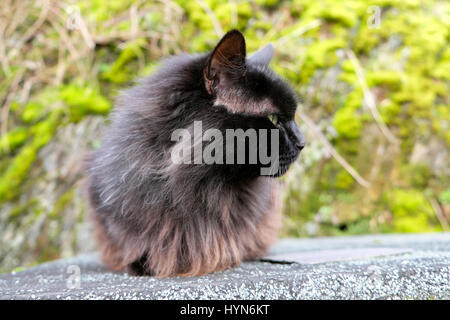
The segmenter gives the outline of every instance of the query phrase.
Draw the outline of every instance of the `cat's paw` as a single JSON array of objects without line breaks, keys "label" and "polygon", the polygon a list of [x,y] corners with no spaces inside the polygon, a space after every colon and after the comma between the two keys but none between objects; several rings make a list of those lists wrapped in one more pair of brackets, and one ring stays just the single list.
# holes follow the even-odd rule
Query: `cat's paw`
[{"label": "cat's paw", "polygon": [[146,257],[143,257],[131,263],[126,266],[126,272],[131,275],[134,276],[152,276],[154,275],[152,271],[148,269],[145,265]]}]

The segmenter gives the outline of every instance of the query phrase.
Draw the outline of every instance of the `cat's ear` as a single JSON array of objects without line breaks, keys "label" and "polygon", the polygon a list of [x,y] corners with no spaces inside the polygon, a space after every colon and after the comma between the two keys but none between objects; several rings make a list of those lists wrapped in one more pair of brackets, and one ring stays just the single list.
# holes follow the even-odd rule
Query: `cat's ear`
[{"label": "cat's ear", "polygon": [[251,55],[248,59],[251,63],[257,64],[261,64],[267,66],[270,62],[273,56],[274,48],[272,44],[268,44]]},{"label": "cat's ear", "polygon": [[237,30],[232,30],[224,35],[210,55],[208,59],[207,64],[204,70],[204,77],[206,89],[210,94],[214,94],[214,87],[219,84],[220,81],[224,79],[224,75],[232,76],[236,77],[243,76],[245,72],[246,48],[244,36]]}]

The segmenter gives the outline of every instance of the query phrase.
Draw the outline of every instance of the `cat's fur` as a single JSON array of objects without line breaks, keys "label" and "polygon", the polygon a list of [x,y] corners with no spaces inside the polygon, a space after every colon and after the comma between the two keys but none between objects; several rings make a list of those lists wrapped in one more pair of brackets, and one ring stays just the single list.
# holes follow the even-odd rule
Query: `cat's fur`
[{"label": "cat's fur", "polygon": [[[175,144],[170,135],[177,128],[190,128],[194,120],[202,121],[203,129],[218,128],[280,128],[280,169],[274,176],[282,175],[298,155],[305,142],[293,121],[297,101],[291,89],[267,67],[267,48],[252,61],[245,56],[245,42],[241,33],[234,30],[227,33],[211,53],[193,56],[186,55],[166,60],[157,73],[144,80],[138,85],[122,93],[111,116],[111,124],[102,141],[101,146],[87,159],[88,187],[92,217],[95,226],[97,241],[104,263],[114,270],[126,269],[131,274],[165,276],[205,274],[238,265],[241,261],[255,259],[264,255],[269,245],[274,242],[280,223],[280,213],[275,178],[259,176],[258,165],[231,165],[175,164],[171,161],[170,153]],[[267,115],[275,113],[279,116],[280,123],[275,125],[267,119]]]}]

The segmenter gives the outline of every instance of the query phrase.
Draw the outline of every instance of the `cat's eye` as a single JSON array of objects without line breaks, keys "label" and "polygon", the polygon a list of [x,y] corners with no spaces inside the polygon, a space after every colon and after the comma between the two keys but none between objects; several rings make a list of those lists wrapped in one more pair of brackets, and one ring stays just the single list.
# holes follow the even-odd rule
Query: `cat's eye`
[{"label": "cat's eye", "polygon": [[273,115],[269,115],[268,118],[274,125],[277,125],[278,123],[278,116],[274,114]]}]

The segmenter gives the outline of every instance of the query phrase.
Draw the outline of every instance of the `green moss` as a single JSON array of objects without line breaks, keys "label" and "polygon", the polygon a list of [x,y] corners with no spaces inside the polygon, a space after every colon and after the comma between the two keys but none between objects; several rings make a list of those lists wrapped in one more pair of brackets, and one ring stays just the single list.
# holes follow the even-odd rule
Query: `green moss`
[{"label": "green moss", "polygon": [[48,86],[36,93],[31,100],[24,107],[22,112],[20,116],[23,122],[29,125],[33,124],[42,119],[46,117],[51,110],[61,108],[62,106],[60,102],[59,88],[55,86]]},{"label": "green moss", "polygon": [[425,164],[405,164],[401,169],[401,175],[405,181],[406,185],[412,186],[418,189],[425,189],[431,176],[430,168]]},{"label": "green moss", "polygon": [[60,110],[53,110],[50,114],[45,121],[40,122],[32,127],[31,126],[31,131],[34,137],[32,142],[32,146],[37,150],[47,144],[51,139],[58,126],[63,123],[61,121],[63,112]]},{"label": "green moss", "polygon": [[374,71],[366,74],[366,79],[369,86],[387,86],[394,90],[400,88],[401,84],[401,75],[400,73],[396,71],[386,70],[381,70],[379,71]]},{"label": "green moss", "polygon": [[[20,187],[26,178],[37,156],[37,152],[51,140],[57,127],[69,121],[78,121],[88,114],[104,114],[108,113],[111,107],[111,103],[96,90],[90,87],[84,87],[73,84],[59,87],[50,87],[43,91],[31,102],[25,106],[22,118],[30,127],[21,126],[17,127],[0,139],[0,153],[8,151],[12,152],[24,145],[10,162],[0,177],[0,203],[11,200],[20,193]],[[60,102],[64,102],[67,107],[69,112],[67,113],[65,106]],[[37,120],[44,118],[42,121]]]},{"label": "green moss", "polygon": [[450,148],[450,105],[445,105],[441,104],[431,110],[432,114],[432,127],[438,134],[442,138],[443,138],[449,148]]},{"label": "green moss", "polygon": [[415,116],[424,117],[428,117],[429,115],[430,107],[433,105],[436,98],[436,89],[437,91],[436,83],[431,82],[429,79],[419,76],[411,74],[407,77],[402,85],[401,89],[393,94],[392,97],[393,100],[398,103],[410,102],[410,108],[408,109],[410,114]]},{"label": "green moss", "polygon": [[353,86],[357,86],[358,82],[358,80],[353,64],[350,60],[347,59],[341,62],[341,69],[342,71],[338,78],[338,80],[346,82],[351,85]]},{"label": "green moss", "polygon": [[24,110],[22,114],[22,120],[27,123],[31,123],[35,122],[44,116],[46,112],[45,108],[42,104],[38,102],[32,101],[27,104],[24,108]]},{"label": "green moss", "polygon": [[238,17],[246,21],[254,15],[254,13],[251,6],[249,2],[241,2],[237,5],[237,9]]},{"label": "green moss", "polygon": [[61,113],[56,111],[49,115],[47,120],[37,124],[31,128],[31,130],[33,137],[32,141],[22,147],[17,155],[16,155],[7,169],[0,177],[0,203],[10,200],[20,193],[19,187],[27,176],[30,169],[36,158],[37,152],[46,144],[50,141],[54,132],[59,124]]},{"label": "green moss", "polygon": [[345,108],[353,110],[359,109],[362,107],[364,98],[364,94],[362,88],[358,86],[356,89],[349,93],[345,101],[345,103],[344,108]]},{"label": "green moss", "polygon": [[423,193],[416,190],[410,189],[405,190],[401,189],[394,189],[387,195],[389,208],[394,216],[393,227],[396,232],[416,232],[435,231],[439,229],[438,225],[431,206],[426,199]]},{"label": "green moss", "polygon": [[210,29],[203,33],[198,35],[193,38],[191,44],[191,48],[192,52],[204,52],[212,49],[216,43],[217,43],[218,39],[217,35],[214,30]]},{"label": "green moss", "polygon": [[343,39],[335,38],[337,39],[330,39],[319,41],[311,45],[308,49],[308,54],[307,58],[309,63],[311,63],[317,67],[320,68],[328,67],[334,65],[338,61],[334,51],[339,48],[343,48],[347,45]]},{"label": "green moss", "polygon": [[342,170],[336,175],[335,186],[337,189],[346,190],[347,190],[353,185],[354,181],[353,177],[346,171],[344,170]]},{"label": "green moss", "polygon": [[120,84],[126,82],[130,80],[134,77],[133,70],[129,68],[128,63],[134,60],[143,54],[142,48],[145,44],[145,39],[140,38],[129,42],[121,52],[118,58],[112,65],[103,67],[104,71],[102,74],[102,78],[113,83]]},{"label": "green moss", "polygon": [[202,30],[209,30],[213,29],[213,24],[211,20],[204,10],[197,1],[176,0],[176,3],[182,7],[185,11],[191,23],[198,28]]},{"label": "green moss", "polygon": [[22,148],[20,152],[14,159],[12,163],[8,168],[6,172],[1,176],[0,183],[0,203],[11,199],[18,193],[17,189],[21,183],[25,178],[36,156],[36,149],[31,145]]},{"label": "green moss", "polygon": [[333,121],[333,125],[337,132],[341,138],[346,138],[355,139],[360,137],[363,126],[361,118],[355,111],[350,108],[340,108],[335,114]]},{"label": "green moss", "polygon": [[49,217],[53,219],[54,219],[58,218],[68,204],[72,201],[74,193],[74,189],[72,188],[67,191],[60,197],[58,199],[54,205],[53,209],[50,214]]},{"label": "green moss", "polygon": [[68,85],[61,88],[60,93],[61,99],[68,105],[72,122],[73,121],[78,121],[82,119],[86,114],[107,114],[111,107],[111,103],[96,90],[90,87],[82,87],[77,85],[71,84],[73,85]]},{"label": "green moss", "polygon": [[[366,23],[362,24],[358,32],[353,41],[353,49],[356,53],[361,54],[367,54],[375,47],[379,44],[383,37],[375,28],[369,28]],[[381,23],[384,21],[381,19]]]},{"label": "green moss", "polygon": [[217,18],[223,27],[231,24],[231,8],[229,3],[228,2],[224,2],[220,4],[214,9],[214,12]]},{"label": "green moss", "polygon": [[401,120],[398,116],[400,115],[402,107],[398,104],[390,100],[385,100],[379,105],[378,109],[382,118],[385,123],[391,125],[396,124],[400,124]]},{"label": "green moss", "polygon": [[443,204],[448,205],[450,204],[450,188],[447,188],[439,194],[439,199]]},{"label": "green moss", "polygon": [[18,219],[21,215],[25,214],[31,210],[32,210],[35,205],[36,205],[35,200],[36,199],[32,199],[34,200],[28,201],[26,203],[22,203],[16,206],[12,209],[10,214],[9,216],[9,220],[10,222],[18,224]]},{"label": "green moss", "polygon": [[371,232],[370,225],[370,219],[368,218],[360,218],[360,219],[343,224],[336,226],[334,231],[333,234],[336,235],[351,235],[366,234]]},{"label": "green moss", "polygon": [[274,7],[282,1],[278,0],[255,0],[255,3],[259,5],[264,6],[271,8]]},{"label": "green moss", "polygon": [[164,12],[152,11],[146,13],[144,21],[145,21],[145,25],[142,27],[146,29],[149,28],[158,28],[161,24],[164,18]]},{"label": "green moss", "polygon": [[407,216],[395,218],[394,223],[394,227],[396,232],[405,233],[409,233],[424,232],[428,231],[429,232],[435,231],[434,228],[430,228],[429,225],[428,218],[424,215],[418,215],[416,216]]},{"label": "green moss", "polygon": [[294,5],[301,5],[304,9],[302,17],[306,19],[311,18],[321,18],[329,22],[334,22],[339,23],[346,27],[353,27],[358,21],[358,17],[366,7],[362,2],[351,0],[343,2],[340,1],[326,0],[319,2],[309,1],[305,0],[303,1],[296,1]]},{"label": "green moss", "polygon": [[99,0],[82,0],[78,2],[78,6],[81,10],[82,15],[86,18],[93,21],[100,22],[108,20],[127,9],[131,4],[130,2],[121,0],[111,0],[107,1]]},{"label": "green moss", "polygon": [[11,271],[11,272],[16,273],[26,270],[26,267],[20,266],[21,267],[17,267],[12,270]]},{"label": "green moss", "polygon": [[302,83],[307,83],[314,74],[317,69],[330,67],[334,65],[339,61],[335,53],[336,49],[342,48],[346,46],[345,40],[338,38],[333,38],[315,42],[306,48],[306,55],[304,65],[300,75],[300,79]]},{"label": "green moss", "polygon": [[441,55],[440,61],[437,62],[435,67],[431,70],[430,75],[436,78],[448,81],[450,81],[450,47],[448,44]]},{"label": "green moss", "polygon": [[153,74],[157,69],[159,64],[156,62],[152,62],[148,64],[141,70],[140,69],[139,76],[142,77],[149,76]]},{"label": "green moss", "polygon": [[351,60],[347,59],[343,61],[342,60],[341,67],[344,72],[346,72],[355,73],[355,69],[353,64]]},{"label": "green moss", "polygon": [[258,20],[254,22],[252,26],[254,30],[255,29],[259,29],[265,32],[266,32],[273,28],[274,25],[273,22],[270,21]]},{"label": "green moss", "polygon": [[14,128],[5,134],[4,136],[0,137],[0,154],[9,153],[11,153],[24,144],[27,139],[29,134],[27,128],[23,126],[19,126]]},{"label": "green moss", "polygon": [[355,73],[352,73],[344,72],[339,75],[338,80],[346,82],[351,85],[353,85],[357,83],[358,79]]},{"label": "green moss", "polygon": [[22,110],[21,111],[21,106],[19,102],[17,101],[13,101],[10,106],[10,111],[16,114],[19,114]]}]

